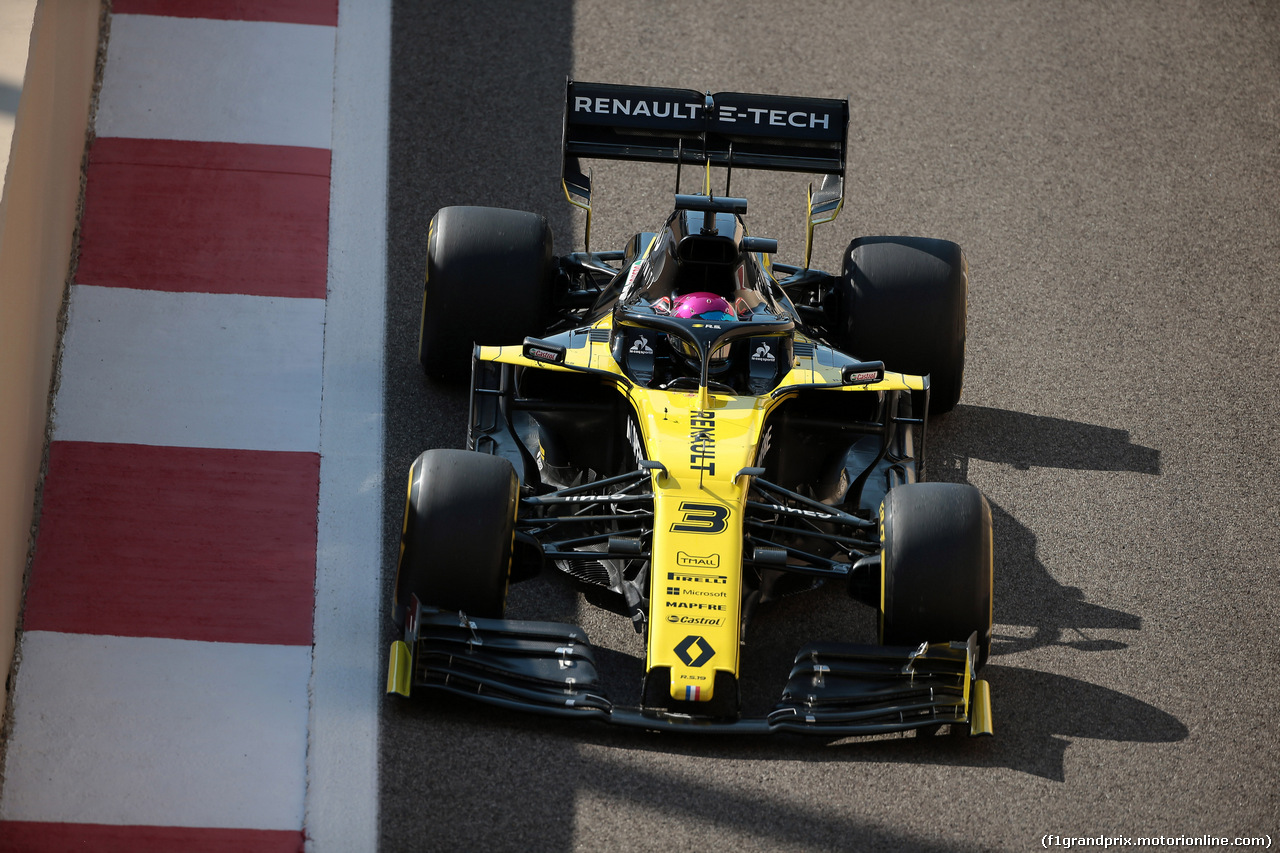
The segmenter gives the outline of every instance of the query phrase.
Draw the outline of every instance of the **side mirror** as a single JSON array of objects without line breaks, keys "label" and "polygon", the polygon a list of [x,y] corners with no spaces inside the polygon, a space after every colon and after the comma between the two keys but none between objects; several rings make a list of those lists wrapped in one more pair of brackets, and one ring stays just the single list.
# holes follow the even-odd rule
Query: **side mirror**
[{"label": "side mirror", "polygon": [[882,361],[859,362],[843,366],[841,373],[841,384],[850,386],[874,384],[883,380],[885,372],[885,367]]},{"label": "side mirror", "polygon": [[551,364],[565,364],[567,350],[564,346],[544,340],[526,336],[523,343],[522,353],[525,358],[535,361]]},{"label": "side mirror", "polygon": [[739,250],[743,252],[754,253],[760,252],[768,254],[776,254],[778,250],[778,244],[777,239],[749,236],[744,236],[739,243]]}]

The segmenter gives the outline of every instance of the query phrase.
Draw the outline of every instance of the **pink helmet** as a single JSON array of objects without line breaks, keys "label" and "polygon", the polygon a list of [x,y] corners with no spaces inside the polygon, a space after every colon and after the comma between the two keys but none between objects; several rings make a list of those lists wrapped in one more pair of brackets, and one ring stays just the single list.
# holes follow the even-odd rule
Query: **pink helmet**
[{"label": "pink helmet", "polygon": [[677,317],[688,319],[725,320],[737,320],[732,306],[727,300],[715,294],[708,292],[696,292],[677,297],[673,302],[672,314]]}]

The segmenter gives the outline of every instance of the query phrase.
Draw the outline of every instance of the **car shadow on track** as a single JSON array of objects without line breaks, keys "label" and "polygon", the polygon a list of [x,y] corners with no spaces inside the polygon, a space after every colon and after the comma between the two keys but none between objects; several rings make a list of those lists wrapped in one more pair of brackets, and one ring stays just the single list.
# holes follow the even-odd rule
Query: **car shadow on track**
[{"label": "car shadow on track", "polygon": [[[1160,451],[1133,444],[1124,430],[992,408],[962,405],[930,428],[927,467],[929,479],[950,482],[969,482],[969,464],[973,460],[1009,465],[1017,469],[1042,468],[1139,473],[1158,476],[1160,472]],[[1080,589],[1058,583],[1036,555],[1036,534],[1006,510],[991,501],[995,546],[995,632],[992,655],[996,657],[1048,646],[1067,646],[1079,651],[1116,651],[1128,646],[1114,636],[1096,637],[1092,631],[1141,630],[1142,617],[1086,601]],[[1015,629],[1015,633],[1001,632],[1000,626]]]},{"label": "car shadow on track", "polygon": [[969,459],[1003,463],[1021,469],[1034,467],[1100,471],[1123,471],[1160,475],[1160,451],[1131,443],[1128,431],[1057,418],[986,407],[961,404],[946,417],[930,421],[930,452],[938,454],[929,460],[930,478],[954,481],[956,475],[965,476]]},{"label": "car shadow on track", "polygon": [[1087,601],[1082,590],[1058,583],[1035,556],[1036,537],[1029,529],[998,505],[991,501],[996,571],[994,585],[994,623],[992,653],[994,657],[1050,646],[1065,646],[1084,652],[1116,651],[1127,648],[1128,644],[1109,632],[1117,630],[1137,631],[1142,629],[1142,617]]}]

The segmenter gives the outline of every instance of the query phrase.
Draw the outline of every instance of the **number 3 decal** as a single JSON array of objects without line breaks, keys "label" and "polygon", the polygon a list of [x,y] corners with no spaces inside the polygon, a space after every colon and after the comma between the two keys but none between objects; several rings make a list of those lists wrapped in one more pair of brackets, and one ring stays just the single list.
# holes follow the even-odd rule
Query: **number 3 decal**
[{"label": "number 3 decal", "polygon": [[729,508],[713,504],[686,501],[681,503],[679,508],[683,515],[683,519],[679,522],[672,524],[670,530],[674,532],[709,534],[722,533],[726,528],[726,521],[730,512]]}]

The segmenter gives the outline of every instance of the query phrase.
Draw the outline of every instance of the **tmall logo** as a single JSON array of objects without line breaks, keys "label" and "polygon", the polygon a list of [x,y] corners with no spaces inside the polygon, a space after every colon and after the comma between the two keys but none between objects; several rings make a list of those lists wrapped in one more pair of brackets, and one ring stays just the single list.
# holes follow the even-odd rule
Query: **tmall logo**
[{"label": "tmall logo", "polygon": [[719,568],[719,554],[713,554],[706,556],[693,555],[683,551],[677,551],[677,565],[686,568]]},{"label": "tmall logo", "polygon": [[674,649],[675,653],[685,665],[695,668],[701,667],[715,655],[715,651],[704,638],[696,635],[690,635],[680,642]]}]

